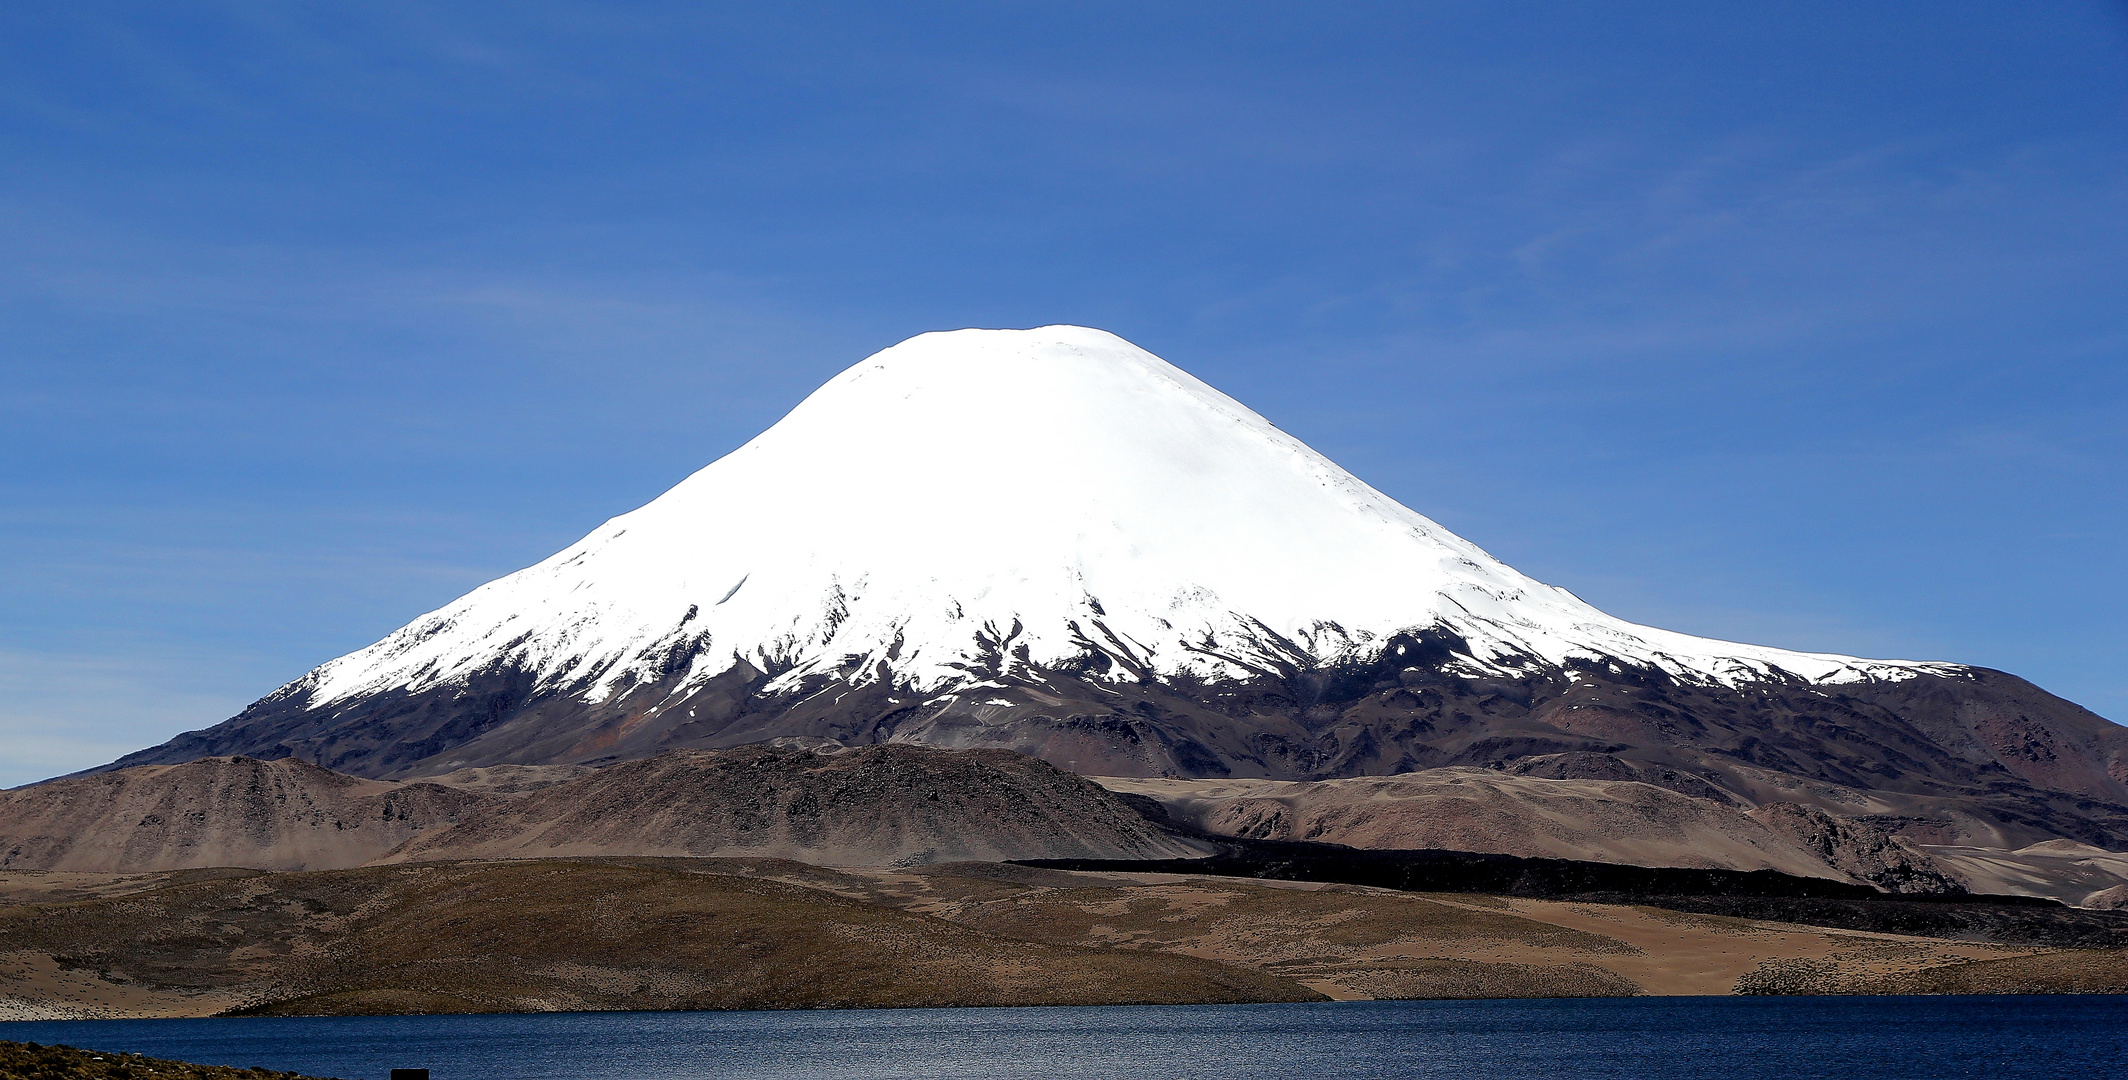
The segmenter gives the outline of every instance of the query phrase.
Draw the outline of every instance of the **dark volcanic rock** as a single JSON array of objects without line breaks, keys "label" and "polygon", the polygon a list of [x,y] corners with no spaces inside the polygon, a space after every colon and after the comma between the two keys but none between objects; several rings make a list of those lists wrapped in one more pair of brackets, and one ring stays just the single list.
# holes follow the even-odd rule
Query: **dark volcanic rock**
[{"label": "dark volcanic rock", "polygon": [[1205,858],[1129,861],[1093,860],[1026,860],[1025,865],[1063,870],[1197,874],[1294,881],[1331,882],[1422,892],[1467,893],[1652,906],[1687,912],[1904,935],[2049,947],[2119,949],[2128,946],[2128,913],[2077,910],[2048,899],[2014,896],[1951,894],[1928,896],[1889,896],[1870,887],[1776,871],[1624,866],[1606,863],[1434,850],[1362,850],[1315,842],[1222,840],[1222,852]]},{"label": "dark volcanic rock", "polygon": [[1481,765],[1544,778],[1632,779],[1693,796],[1747,805],[1792,801],[1842,816],[1926,822],[1931,842],[2015,847],[2060,836],[2114,849],[2128,847],[2128,731],[2007,673],[1972,668],[1826,686],[1793,679],[1730,687],[1684,683],[1657,671],[1612,664],[1532,672],[1520,680],[1463,678],[1439,669],[1457,643],[1392,640],[1377,661],[1215,683],[1162,678],[1120,683],[1031,667],[990,673],[999,689],[930,698],[887,683],[819,675],[777,695],[761,692],[773,675],[745,664],[683,693],[680,675],[629,686],[593,704],[578,685],[539,687],[524,673],[500,666],[458,684],[417,692],[394,690],[314,709],[300,681],[222,724],[123,758],[107,768],[182,761],[205,755],[297,756],[358,775],[405,779],[494,764],[591,763],[645,757],[676,747],[725,748],[783,738],[1011,749],[1089,775],[1311,779],[1386,774],[1445,765]]},{"label": "dark volcanic rock", "polygon": [[1754,809],[1749,816],[1799,841],[1834,868],[1893,894],[1954,894],[1966,891],[1963,885],[1944,872],[1928,854],[1906,844],[1880,826],[1867,821],[1839,819],[1813,808],[1790,803],[1772,803]]}]

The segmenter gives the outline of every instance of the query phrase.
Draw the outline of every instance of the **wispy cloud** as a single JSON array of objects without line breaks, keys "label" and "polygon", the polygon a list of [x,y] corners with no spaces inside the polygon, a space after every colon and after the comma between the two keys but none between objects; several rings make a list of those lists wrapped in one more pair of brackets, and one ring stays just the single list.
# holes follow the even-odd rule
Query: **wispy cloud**
[{"label": "wispy cloud", "polygon": [[185,730],[211,725],[237,712],[257,695],[213,685],[180,657],[126,657],[40,652],[0,648],[0,767],[0,786],[14,786],[97,765]]}]

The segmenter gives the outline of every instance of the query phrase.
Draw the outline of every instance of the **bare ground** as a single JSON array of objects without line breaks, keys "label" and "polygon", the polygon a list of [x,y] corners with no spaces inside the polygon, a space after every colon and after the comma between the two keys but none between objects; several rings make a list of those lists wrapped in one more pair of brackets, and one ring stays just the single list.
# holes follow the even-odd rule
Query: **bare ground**
[{"label": "bare ground", "polygon": [[1005,937],[924,915],[772,879],[608,862],[530,860],[513,862],[431,864],[250,876],[160,887],[112,898],[0,908],[0,1008],[13,1001],[13,1015],[208,1015],[230,1011],[275,1014],[848,1007],[1281,1001],[1320,998],[1295,982],[1261,971],[1186,957],[1133,954]]},{"label": "bare ground", "polygon": [[1172,875],[1075,873],[987,863],[840,870],[775,859],[625,858],[429,863],[320,872],[108,876],[0,873],[0,1017],[280,1014],[1273,1001],[1319,999],[1817,993],[2117,992],[2128,984],[2128,957],[2117,951],[2040,949],[1807,927],[1639,907]]},{"label": "bare ground", "polygon": [[973,866],[928,868],[904,874],[869,872],[882,891],[911,907],[1002,933],[1131,949],[1155,949],[1246,964],[1300,980],[1335,998],[1394,998],[1729,994],[1740,978],[1766,960],[1827,960],[1836,956],[1858,979],[2043,950],[1848,931],[1691,914],[1633,905],[1580,903],[1171,875],[1096,875]]}]

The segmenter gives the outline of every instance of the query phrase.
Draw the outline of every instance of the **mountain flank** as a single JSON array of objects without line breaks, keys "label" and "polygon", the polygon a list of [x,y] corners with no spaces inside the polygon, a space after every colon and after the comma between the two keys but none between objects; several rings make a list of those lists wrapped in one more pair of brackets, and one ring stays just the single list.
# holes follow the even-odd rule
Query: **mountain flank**
[{"label": "mountain flank", "polygon": [[885,744],[821,752],[795,748],[751,747],[725,751],[677,750],[645,760],[622,762],[535,791],[445,829],[416,838],[391,853],[385,861],[597,855],[749,855],[841,866],[890,866],[1022,858],[1025,851],[1133,852],[1123,858],[1155,858],[1204,848],[1159,829],[1103,788],[1039,760],[1001,750],[951,751]]},{"label": "mountain flank", "polygon": [[579,854],[772,856],[857,866],[1030,857],[1152,858],[1193,856],[1208,849],[1150,823],[1107,790],[1038,760],[1004,751],[956,751],[889,745],[818,751],[793,747],[753,747],[724,751],[682,750],[601,768],[491,768],[410,783],[361,779],[290,759],[208,758],[178,766],[149,766],[63,779],[0,793],[0,869],[140,873],[223,866],[312,871],[402,861]]},{"label": "mountain flank", "polygon": [[[1750,805],[1691,774],[1644,768],[1601,754],[1527,759],[1515,771],[1457,766],[1389,776],[1309,781],[1082,778],[1012,751],[788,743],[717,751],[683,750],[605,765],[491,766],[404,783],[351,777],[291,759],[270,762],[234,757],[92,774],[0,792],[0,869],[47,870],[54,899],[80,894],[64,875],[194,873],[217,867],[308,870],[420,861],[588,856],[757,856],[845,866],[1041,859],[1150,860],[1201,858],[1230,839],[1309,842],[1365,849],[1433,849],[1658,867],[1770,870],[1901,893],[1942,894],[1966,891],[2044,896],[2075,905],[2128,881],[2128,855],[2060,839],[2017,849],[1922,844],[1892,830],[1900,818],[1840,817],[1794,802]],[[1641,776],[1634,780],[1552,779],[1559,772]]]},{"label": "mountain flank", "polygon": [[405,784],[354,777],[292,759],[270,761],[231,757],[90,774],[0,792],[0,868],[132,873],[229,866],[281,870],[363,865],[428,831],[447,826],[495,801],[492,797],[431,783]]}]

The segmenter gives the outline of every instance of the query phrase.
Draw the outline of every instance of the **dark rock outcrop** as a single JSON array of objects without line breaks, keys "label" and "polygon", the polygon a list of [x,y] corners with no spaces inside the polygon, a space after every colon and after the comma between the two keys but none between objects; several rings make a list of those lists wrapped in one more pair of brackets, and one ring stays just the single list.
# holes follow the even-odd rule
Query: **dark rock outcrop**
[{"label": "dark rock outcrop", "polygon": [[1835,869],[1891,893],[1945,895],[1965,892],[1965,887],[1937,865],[1929,855],[1903,842],[1880,826],[1867,821],[1836,818],[1817,809],[1790,803],[1772,803],[1754,809],[1748,816],[1799,842]]}]

